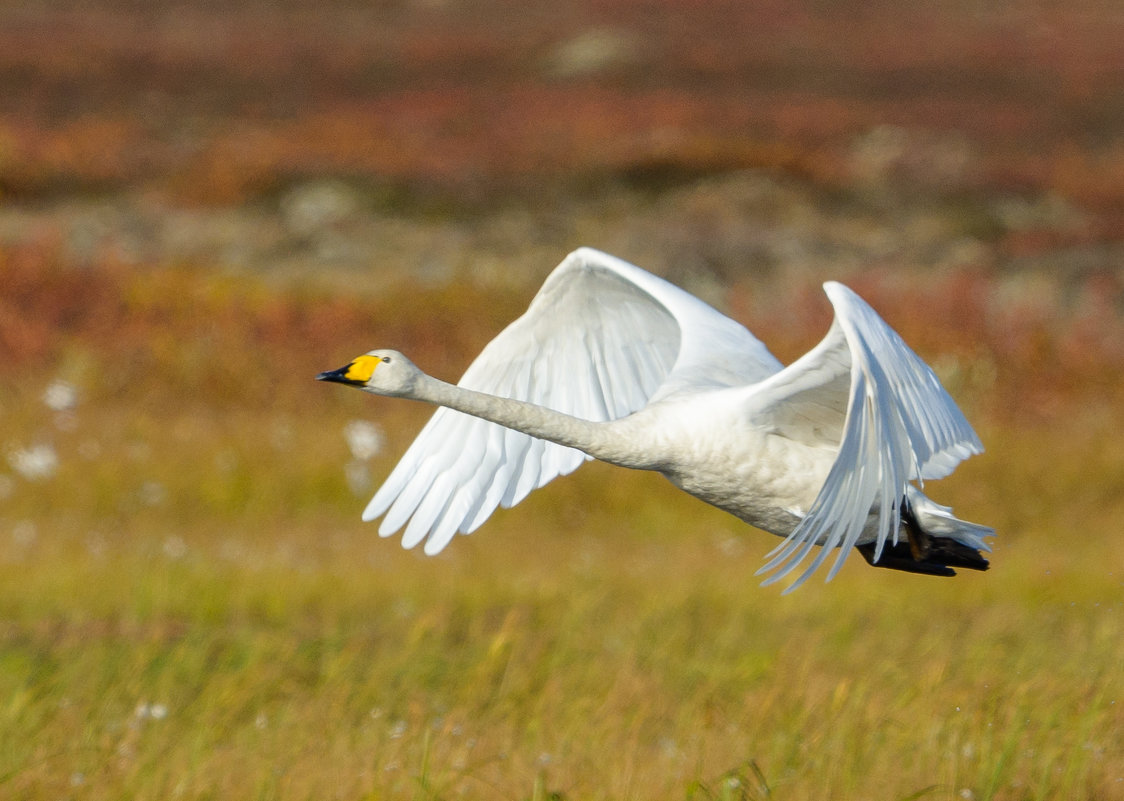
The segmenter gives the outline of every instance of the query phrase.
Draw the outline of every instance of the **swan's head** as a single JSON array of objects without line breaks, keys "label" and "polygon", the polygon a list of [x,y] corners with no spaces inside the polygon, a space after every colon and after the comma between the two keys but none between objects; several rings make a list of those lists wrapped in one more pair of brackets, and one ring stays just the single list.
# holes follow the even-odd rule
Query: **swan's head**
[{"label": "swan's head", "polygon": [[356,358],[341,368],[321,373],[317,376],[318,380],[335,382],[357,387],[366,391],[381,395],[398,396],[407,396],[411,394],[421,374],[420,370],[401,353],[391,350],[374,350]]}]

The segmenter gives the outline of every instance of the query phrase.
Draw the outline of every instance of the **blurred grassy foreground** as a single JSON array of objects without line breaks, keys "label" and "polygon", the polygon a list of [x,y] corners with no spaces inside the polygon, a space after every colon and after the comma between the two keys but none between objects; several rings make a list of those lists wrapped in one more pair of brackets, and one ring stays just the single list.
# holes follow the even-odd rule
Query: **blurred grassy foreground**
[{"label": "blurred grassy foreground", "polygon": [[[855,558],[831,585],[814,581],[790,597],[759,587],[753,574],[775,541],[673,490],[658,477],[589,464],[430,560],[382,539],[357,517],[376,480],[388,471],[429,413],[424,408],[314,383],[313,376],[374,345],[399,346],[436,375],[454,379],[484,342],[525,306],[530,292],[458,276],[439,286],[404,279],[364,289],[172,268],[62,268],[50,246],[0,251],[0,448],[0,796],[31,799],[439,799],[1124,799],[1124,539],[1118,535],[1124,510],[1119,316],[1095,280],[1068,286],[1069,307],[1050,281],[1015,296],[998,276],[966,272],[860,276],[852,282],[939,370],[983,435],[989,452],[930,490],[967,517],[999,530],[991,572],[940,580],[872,570]],[[775,278],[734,281],[720,300],[788,360],[826,331],[828,311],[815,286]]]}]

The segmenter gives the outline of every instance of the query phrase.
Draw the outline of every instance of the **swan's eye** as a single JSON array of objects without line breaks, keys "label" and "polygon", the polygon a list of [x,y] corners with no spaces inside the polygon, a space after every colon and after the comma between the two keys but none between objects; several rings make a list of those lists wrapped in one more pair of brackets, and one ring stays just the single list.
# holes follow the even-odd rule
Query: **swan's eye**
[{"label": "swan's eye", "polygon": [[392,361],[391,357],[387,356],[383,356],[382,358],[381,356],[381,361],[385,363],[389,363]]}]

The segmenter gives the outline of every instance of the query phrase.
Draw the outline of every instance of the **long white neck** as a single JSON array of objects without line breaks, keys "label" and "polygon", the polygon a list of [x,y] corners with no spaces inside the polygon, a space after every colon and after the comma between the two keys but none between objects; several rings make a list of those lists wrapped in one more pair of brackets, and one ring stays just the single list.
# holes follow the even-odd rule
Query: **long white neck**
[{"label": "long white neck", "polygon": [[647,467],[638,463],[636,450],[613,423],[589,421],[532,403],[488,394],[449,384],[422,373],[411,397],[450,408],[503,426],[525,434],[577,449],[595,458],[617,464],[635,467]]}]

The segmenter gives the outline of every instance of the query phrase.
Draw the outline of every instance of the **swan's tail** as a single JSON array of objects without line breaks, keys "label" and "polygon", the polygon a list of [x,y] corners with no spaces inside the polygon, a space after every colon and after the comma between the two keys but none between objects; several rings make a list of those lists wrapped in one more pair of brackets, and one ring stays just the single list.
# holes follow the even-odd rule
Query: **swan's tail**
[{"label": "swan's tail", "polygon": [[901,528],[907,536],[895,544],[886,543],[877,562],[874,561],[875,543],[856,546],[864,558],[873,566],[931,575],[952,576],[956,574],[955,568],[987,570],[990,564],[980,551],[991,551],[984,538],[994,535],[993,529],[953,517],[952,509],[938,504],[911,487],[901,506]]}]

